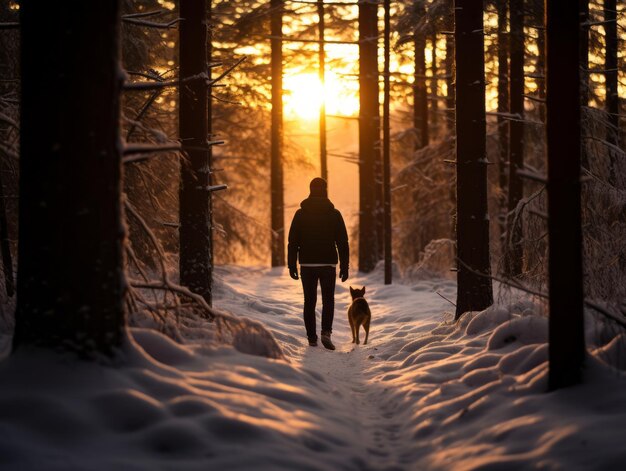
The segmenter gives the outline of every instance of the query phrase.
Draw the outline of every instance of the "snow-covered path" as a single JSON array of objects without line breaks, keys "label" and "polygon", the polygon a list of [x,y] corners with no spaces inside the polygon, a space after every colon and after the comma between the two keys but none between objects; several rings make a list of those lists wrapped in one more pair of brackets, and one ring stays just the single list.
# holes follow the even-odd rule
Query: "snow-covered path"
[{"label": "snow-covered path", "polygon": [[[304,333],[300,282],[292,281],[284,270],[243,267],[219,268],[215,307],[262,324],[271,331],[284,353],[285,360],[243,353],[267,351],[267,335],[259,335],[259,326],[238,331],[235,347],[214,342],[216,326],[198,318],[184,318],[174,328],[178,343],[147,326],[160,327],[149,315],[131,330],[119,364],[107,366],[47,352],[19,351],[0,362],[0,470],[156,471],[160,470],[303,471],[521,470],[530,469],[603,470],[626,469],[626,453],[621,435],[626,423],[625,374],[606,363],[623,357],[623,336],[612,337],[597,324],[588,331],[589,349],[585,385],[547,394],[547,320],[539,307],[522,295],[479,313],[468,313],[457,323],[451,322],[450,305],[435,292],[454,300],[454,283],[440,278],[382,286],[379,272],[337,285],[334,337],[336,352],[308,346]],[[349,284],[365,287],[373,315],[369,345],[352,345],[346,316]]]},{"label": "snow-covered path", "polygon": [[[387,382],[395,377],[394,373],[380,375],[387,370],[379,364],[405,336],[429,331],[437,324],[432,322],[451,306],[433,291],[440,290],[448,297],[454,296],[454,284],[446,281],[425,282],[417,289],[399,284],[388,286],[375,282],[381,275],[353,276],[343,284],[337,279],[333,339],[338,350],[328,352],[320,343],[318,347],[307,346],[302,316],[303,296],[300,281],[291,280],[284,269],[275,269],[259,273],[240,271],[224,275],[223,281],[238,293],[245,293],[252,307],[265,315],[254,317],[270,327],[280,341],[290,361],[296,362],[304,369],[322,377],[332,388],[333,405],[344,420],[348,420],[351,437],[346,437],[347,441],[358,446],[358,456],[354,463],[358,469],[387,470],[405,469],[409,458],[405,457],[407,426],[401,403],[391,400],[398,395],[394,384]],[[351,335],[347,317],[347,310],[350,303],[349,286],[367,288],[366,298],[372,308],[372,321],[368,345],[356,345],[351,342]],[[321,295],[318,288],[317,327],[319,335],[321,316]],[[361,330],[361,342],[365,334]]]}]

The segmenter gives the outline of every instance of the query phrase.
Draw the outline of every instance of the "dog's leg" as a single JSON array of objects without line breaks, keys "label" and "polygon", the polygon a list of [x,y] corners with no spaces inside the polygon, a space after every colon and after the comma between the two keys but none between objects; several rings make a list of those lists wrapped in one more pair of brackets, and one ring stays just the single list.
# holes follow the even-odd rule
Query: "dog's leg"
[{"label": "dog's leg", "polygon": [[369,318],[365,321],[364,326],[364,327],[366,334],[366,336],[364,341],[364,345],[367,344],[369,335],[370,320]]},{"label": "dog's leg", "polygon": [[352,313],[350,309],[348,312],[348,317],[352,335],[352,342],[350,343],[355,343],[355,333],[354,322],[352,318]]},{"label": "dog's leg", "polygon": [[356,343],[357,345],[360,344],[359,336],[359,332],[361,325],[360,321],[356,321],[355,324],[356,339]]}]

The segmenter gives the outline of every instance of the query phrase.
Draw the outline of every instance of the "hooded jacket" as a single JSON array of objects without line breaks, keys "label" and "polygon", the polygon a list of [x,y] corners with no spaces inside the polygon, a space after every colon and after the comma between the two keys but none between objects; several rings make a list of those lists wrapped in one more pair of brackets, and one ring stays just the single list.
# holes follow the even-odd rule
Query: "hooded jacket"
[{"label": "hooded jacket", "polygon": [[328,198],[320,196],[310,196],[301,203],[301,208],[296,211],[290,229],[288,239],[288,268],[295,271],[298,258],[301,263],[337,264],[339,260],[341,270],[349,268],[349,248],[347,230],[341,214]]}]

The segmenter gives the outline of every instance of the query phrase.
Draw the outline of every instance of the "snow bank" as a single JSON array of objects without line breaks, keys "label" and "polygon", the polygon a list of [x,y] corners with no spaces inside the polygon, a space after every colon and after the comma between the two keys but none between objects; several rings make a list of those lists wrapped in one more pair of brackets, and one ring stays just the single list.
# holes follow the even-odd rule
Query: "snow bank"
[{"label": "snow bank", "polygon": [[[208,342],[200,326],[180,325],[182,344],[146,327],[130,328],[121,363],[107,367],[34,351],[20,351],[0,364],[0,470],[151,470],[158,469],[299,470],[530,469],[620,469],[626,462],[620,435],[626,421],[624,374],[607,363],[622,353],[623,336],[600,342],[587,360],[586,384],[547,394],[547,322],[530,300],[492,307],[482,312],[468,314],[455,324],[447,302],[434,292],[454,300],[455,284],[442,278],[385,286],[379,283],[380,274],[352,278],[349,283],[338,283],[333,338],[338,348],[336,352],[306,346],[301,316],[301,286],[285,273],[284,269],[221,268],[215,304],[247,320],[246,325],[265,325],[278,342],[286,359],[276,359],[242,353],[263,351],[255,335],[235,334],[234,346]],[[349,284],[367,287],[367,296],[373,315],[369,345],[353,346],[346,317]]]}]

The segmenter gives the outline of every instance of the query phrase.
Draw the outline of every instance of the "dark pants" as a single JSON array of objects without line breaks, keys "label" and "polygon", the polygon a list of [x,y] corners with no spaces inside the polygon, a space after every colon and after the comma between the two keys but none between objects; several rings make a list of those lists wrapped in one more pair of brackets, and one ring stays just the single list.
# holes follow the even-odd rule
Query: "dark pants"
[{"label": "dark pants", "polygon": [[336,272],[336,268],[331,266],[313,267],[307,267],[301,267],[301,277],[304,295],[304,312],[303,316],[308,339],[317,339],[316,328],[316,315],[315,310],[317,299],[317,290],[318,280],[321,287],[322,297],[322,333],[327,334],[332,333],[332,327],[334,315],[334,299]]}]

